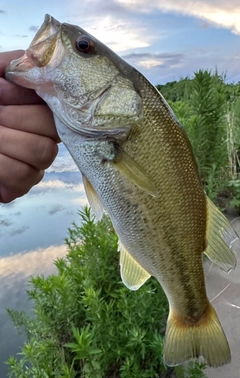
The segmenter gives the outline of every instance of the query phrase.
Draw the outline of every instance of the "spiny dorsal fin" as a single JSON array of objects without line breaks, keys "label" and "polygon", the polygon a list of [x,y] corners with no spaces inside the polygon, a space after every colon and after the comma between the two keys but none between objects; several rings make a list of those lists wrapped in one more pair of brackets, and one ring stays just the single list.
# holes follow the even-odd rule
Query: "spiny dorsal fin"
[{"label": "spiny dorsal fin", "polygon": [[121,277],[124,284],[131,290],[138,290],[145,282],[150,276],[150,274],[143,268],[136,261],[119,241],[119,245],[118,246],[120,253],[120,265]]},{"label": "spiny dorsal fin", "polygon": [[117,150],[117,156],[115,160],[110,161],[114,166],[118,170],[131,181],[131,182],[154,197],[158,197],[159,193],[149,177],[142,167],[131,157],[123,150],[118,147]]},{"label": "spiny dorsal fin", "polygon": [[205,253],[209,258],[212,261],[220,267],[225,271],[228,272],[236,267],[236,259],[234,251],[232,247],[233,242],[238,238],[238,236],[231,225],[227,219],[218,209],[207,196],[207,232],[206,236],[207,240],[207,248]]},{"label": "spiny dorsal fin", "polygon": [[101,219],[104,213],[104,209],[103,207],[100,199],[93,187],[85,175],[82,175],[83,182],[87,198],[89,202],[90,207],[92,208],[93,212],[98,220],[102,220]]}]

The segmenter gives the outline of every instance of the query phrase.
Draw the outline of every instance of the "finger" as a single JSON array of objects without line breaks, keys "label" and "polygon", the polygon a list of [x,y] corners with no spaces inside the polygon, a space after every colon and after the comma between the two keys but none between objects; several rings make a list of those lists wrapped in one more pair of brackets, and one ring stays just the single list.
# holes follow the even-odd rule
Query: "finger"
[{"label": "finger", "polygon": [[4,76],[4,74],[5,68],[9,65],[12,60],[20,58],[24,53],[24,50],[13,50],[15,51],[1,52],[0,55],[0,76]]},{"label": "finger", "polygon": [[[12,200],[25,194],[29,191],[31,187],[38,183],[42,179],[44,172],[36,169],[22,162],[13,159],[4,155],[0,154],[0,202],[4,202],[6,203],[12,201]],[[1,182],[8,183],[3,185],[2,186]]]},{"label": "finger", "polygon": [[41,135],[46,136],[51,138],[57,142],[60,142],[59,136],[58,136],[55,125],[52,113],[48,106],[45,103],[40,105],[27,105],[17,106],[13,105],[9,106],[0,106],[0,125],[13,129],[21,130],[27,132]]},{"label": "finger", "polygon": [[13,51],[5,52],[0,53],[0,104],[4,105],[5,104],[15,104],[30,103],[28,104],[43,102],[37,94],[32,90],[21,87],[12,83],[8,83],[4,78],[4,72],[6,68],[12,60],[17,59],[24,54],[24,50],[17,50]]},{"label": "finger", "polygon": [[[50,138],[29,133],[23,131],[15,130],[0,126],[0,153],[7,156],[32,166],[40,170],[43,170],[49,167],[55,158],[57,154],[58,150],[57,144]],[[5,167],[6,172],[8,167]]]},{"label": "finger", "polygon": [[38,96],[34,90],[28,89],[15,84],[9,82],[2,77],[0,77],[0,104],[3,105],[13,105],[30,104],[43,103],[43,100]]}]

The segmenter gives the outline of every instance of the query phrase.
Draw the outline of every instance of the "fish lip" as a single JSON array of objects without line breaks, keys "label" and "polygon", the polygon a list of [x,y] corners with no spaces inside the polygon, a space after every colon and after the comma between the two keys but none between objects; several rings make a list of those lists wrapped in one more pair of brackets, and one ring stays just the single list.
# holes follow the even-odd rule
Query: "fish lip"
[{"label": "fish lip", "polygon": [[5,70],[5,76],[8,80],[9,75],[14,74],[13,70],[14,71],[21,72],[25,70],[26,69],[32,68],[33,66],[32,62],[30,61],[25,53],[23,56],[15,60],[11,61],[9,65]]},{"label": "fish lip", "polygon": [[[23,56],[15,60],[11,61],[9,65],[5,70],[4,75],[7,80],[16,84],[17,84],[21,85],[22,79],[24,77],[25,71],[34,68],[34,66],[25,53]],[[23,85],[25,81],[25,79],[24,78]]]},{"label": "fish lip", "polygon": [[24,80],[25,73],[34,68],[37,67],[41,68],[47,65],[53,56],[55,47],[58,39],[61,32],[61,28],[62,24],[49,14],[46,14],[44,20],[43,24],[37,32],[30,45],[23,56],[18,59],[12,61],[9,65],[5,70],[5,78],[10,81],[21,85],[21,83],[26,82],[26,77]]}]

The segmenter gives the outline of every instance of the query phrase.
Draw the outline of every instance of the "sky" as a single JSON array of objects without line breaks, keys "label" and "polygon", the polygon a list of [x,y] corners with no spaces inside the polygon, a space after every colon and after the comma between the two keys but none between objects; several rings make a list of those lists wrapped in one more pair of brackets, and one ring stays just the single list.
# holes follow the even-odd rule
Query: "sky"
[{"label": "sky", "polygon": [[0,51],[23,48],[27,48],[43,21],[45,13],[48,13],[60,21],[79,25],[107,45],[146,76],[154,84],[162,84],[188,76],[190,77],[199,69],[218,69],[219,73],[226,73],[227,82],[240,82],[240,0],[205,0],[201,1],[189,0],[122,0],[67,0],[30,0],[1,0],[0,7]]}]

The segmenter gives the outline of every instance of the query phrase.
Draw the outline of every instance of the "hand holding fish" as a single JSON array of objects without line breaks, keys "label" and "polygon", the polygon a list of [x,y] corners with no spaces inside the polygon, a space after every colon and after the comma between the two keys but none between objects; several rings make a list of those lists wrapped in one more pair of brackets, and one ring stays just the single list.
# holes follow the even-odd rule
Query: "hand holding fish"
[{"label": "hand holding fish", "polygon": [[4,78],[4,70],[11,60],[19,57],[24,53],[21,51],[0,53],[0,202],[9,202],[25,194],[42,179],[45,169],[50,166],[57,153],[57,144],[59,140],[56,130],[51,112],[46,104],[38,97],[34,91],[24,88],[8,82]]}]

